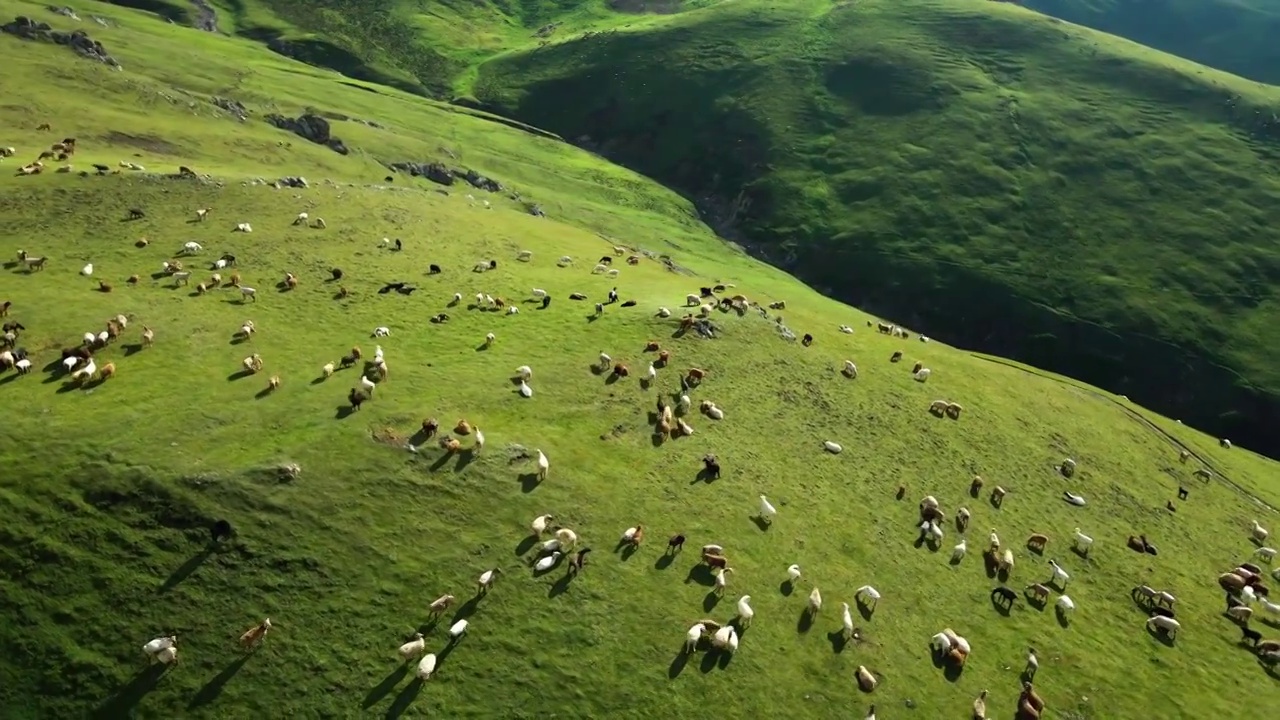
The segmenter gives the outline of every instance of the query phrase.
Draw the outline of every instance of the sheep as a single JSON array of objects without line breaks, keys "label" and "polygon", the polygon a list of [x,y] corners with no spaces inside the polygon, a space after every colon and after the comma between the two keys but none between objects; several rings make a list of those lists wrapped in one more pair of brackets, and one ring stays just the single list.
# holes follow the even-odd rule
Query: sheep
[{"label": "sheep", "polygon": [[878,606],[878,602],[881,596],[878,590],[872,586],[868,585],[864,585],[857,589],[855,593],[855,600],[861,605],[873,611]]},{"label": "sheep", "polygon": [[100,381],[104,381],[115,376],[116,371],[116,367],[114,363],[108,363],[99,370],[98,376]]},{"label": "sheep", "polygon": [[398,649],[398,653],[406,663],[411,661],[425,651],[425,639],[422,632],[414,633],[414,639],[401,645]]},{"label": "sheep", "polygon": [[975,475],[972,480],[969,491],[971,496],[977,498],[984,484],[983,478],[979,475]]},{"label": "sheep", "polygon": [[638,524],[625,530],[621,537],[620,543],[627,544],[637,548],[643,540],[643,526]]},{"label": "sheep", "polygon": [[279,389],[281,383],[281,379],[279,375],[273,375],[269,380],[269,384],[267,388],[268,392],[273,392]]},{"label": "sheep", "polygon": [[1013,553],[1011,549],[1005,549],[1005,550],[999,561],[998,566],[1000,570],[1006,573],[1011,573],[1015,565]]},{"label": "sheep", "polygon": [[545,454],[539,449],[537,452],[537,461],[538,471],[537,476],[539,481],[542,481],[546,479],[549,469],[549,461]]},{"label": "sheep", "polygon": [[272,626],[270,619],[266,618],[259,624],[252,627],[241,635],[239,639],[239,643],[243,649],[255,648],[262,643]]},{"label": "sheep", "polygon": [[390,331],[388,327],[384,326],[376,327],[371,336],[375,338],[389,337]]},{"label": "sheep", "polygon": [[548,556],[540,559],[535,563],[534,568],[535,572],[544,572],[550,569],[559,562],[560,558],[563,557],[563,553],[557,550],[553,552]]},{"label": "sheep", "polygon": [[951,563],[955,564],[962,560],[967,551],[967,541],[962,539],[960,543],[953,547],[953,553],[951,559]]},{"label": "sheep", "polygon": [[1032,598],[1035,602],[1043,603],[1047,601],[1049,596],[1049,587],[1039,583],[1034,583],[1024,587],[1024,592],[1030,591]]},{"label": "sheep", "polygon": [[715,575],[715,582],[714,591],[722,596],[727,586],[727,581],[728,573],[734,572],[733,568],[729,567],[720,568],[720,572]]},{"label": "sheep", "polygon": [[727,567],[727,558],[720,554],[704,550],[701,556],[701,562],[714,569]]},{"label": "sheep", "polygon": [[251,224],[242,222],[237,224],[233,230],[233,232],[250,233],[252,232]]},{"label": "sheep", "polygon": [[1157,630],[1170,637],[1175,636],[1180,629],[1181,625],[1176,619],[1158,615],[1150,617],[1146,622],[1146,625],[1149,630]]},{"label": "sheep", "polygon": [[1268,563],[1271,563],[1275,558],[1277,554],[1277,550],[1275,548],[1265,547],[1260,547],[1256,549],[1254,554],[1262,558]]},{"label": "sheep", "polygon": [[482,573],[477,580],[477,595],[485,594],[490,590],[497,578],[502,572],[501,568],[496,567]]},{"label": "sheep", "polygon": [[1074,548],[1084,556],[1088,556],[1091,547],[1094,539],[1081,533],[1078,527],[1074,531]]},{"label": "sheep", "polygon": [[171,277],[174,283],[174,287],[181,285],[189,285],[189,281],[192,274],[191,271],[172,272]]},{"label": "sheep", "polygon": [[918,382],[922,383],[927,381],[931,374],[931,370],[928,368],[923,368],[913,374],[913,378]]},{"label": "sheep", "polygon": [[858,372],[856,364],[851,360],[845,359],[843,368],[841,372],[849,379],[856,379],[858,376]]},{"label": "sheep", "polygon": [[450,643],[455,643],[466,633],[469,626],[469,621],[465,619],[461,619],[454,623],[448,630],[448,634],[450,638]]},{"label": "sheep", "polygon": [[759,517],[768,524],[772,524],[773,519],[777,513],[776,509],[767,499],[763,494],[759,496]]},{"label": "sheep", "polygon": [[816,586],[811,592],[807,601],[807,607],[808,611],[811,615],[815,615],[821,610],[822,604],[822,597],[819,590]]},{"label": "sheep", "polygon": [[966,508],[962,507],[957,512],[956,521],[957,527],[960,532],[964,532],[967,528],[971,517],[971,512]]},{"label": "sheep", "polygon": [[200,243],[193,241],[189,241],[184,244],[180,254],[196,254],[202,251],[203,247]]},{"label": "sheep", "polygon": [[1232,446],[1232,442],[1228,439],[1223,438],[1219,440],[1219,444],[1221,448],[1230,449]]},{"label": "sheep", "polygon": [[686,653],[693,653],[697,644],[707,629],[706,625],[702,623],[697,623],[687,630],[684,648]]},{"label": "sheep", "polygon": [[261,371],[263,367],[263,362],[260,356],[256,353],[248,357],[247,357],[242,360],[242,365],[247,373],[255,373]]},{"label": "sheep", "polygon": [[18,359],[14,364],[14,366],[20,375],[24,375],[29,373],[32,367],[32,363],[30,359],[26,358]]},{"label": "sheep", "polygon": [[1243,605],[1228,608],[1226,613],[1230,618],[1242,624],[1247,624],[1253,613],[1252,609]]},{"label": "sheep", "polygon": [[528,262],[532,260],[533,254],[532,250],[521,250],[517,255],[517,260],[524,262]]},{"label": "sheep", "polygon": [[1000,551],[1001,543],[995,529],[992,529],[989,535],[989,549],[993,552]]},{"label": "sheep", "polygon": [[94,267],[92,263],[88,263],[81,269],[80,274],[87,277],[93,275]]},{"label": "sheep", "polygon": [[826,451],[833,454],[839,454],[843,449],[841,445],[833,441],[828,440],[823,442],[823,446]]},{"label": "sheep", "polygon": [[1269,535],[1269,531],[1263,528],[1256,520],[1252,521],[1253,526],[1251,532],[1252,539],[1260,543],[1265,542]]},{"label": "sheep", "polygon": [[620,378],[626,378],[629,374],[629,369],[627,365],[620,363],[615,363],[611,374]]},{"label": "sheep", "polygon": [[1055,560],[1051,559],[1048,562],[1051,567],[1053,575],[1050,582],[1060,587],[1065,589],[1066,585],[1070,578],[1070,576],[1061,566],[1057,564]]},{"label": "sheep", "polygon": [[1046,535],[1037,533],[1036,533],[1028,537],[1027,544],[1027,548],[1043,552],[1049,539]]},{"label": "sheep", "polygon": [[1065,458],[1059,466],[1059,472],[1065,477],[1069,478],[1074,475],[1076,468],[1076,461],[1071,458]]},{"label": "sheep", "polygon": [[737,618],[740,628],[749,628],[751,625],[751,618],[755,618],[755,610],[751,609],[751,596],[745,593],[743,597],[737,598]]},{"label": "sheep", "polygon": [[1056,610],[1063,615],[1074,612],[1075,608],[1074,601],[1066,594],[1060,596],[1056,602]]},{"label": "sheep", "polygon": [[251,297],[256,304],[256,289],[248,286],[240,286],[241,296],[241,302],[243,302],[247,299]]},{"label": "sheep", "polygon": [[929,407],[929,412],[940,417],[945,413],[950,404],[948,400],[939,399],[932,402]]}]

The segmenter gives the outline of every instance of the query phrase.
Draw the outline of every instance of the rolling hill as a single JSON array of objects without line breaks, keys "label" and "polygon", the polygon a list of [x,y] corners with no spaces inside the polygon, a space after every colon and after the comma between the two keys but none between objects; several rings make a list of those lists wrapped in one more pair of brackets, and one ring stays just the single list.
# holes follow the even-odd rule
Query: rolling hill
[{"label": "rolling hill", "polygon": [[[828,297],[716,236],[681,195],[530,126],[290,61],[250,40],[194,30],[115,6],[76,0],[76,20],[28,2],[7,2],[5,10],[103,43],[0,37],[6,79],[0,145],[16,152],[0,162],[0,298],[33,370],[0,372],[0,612],[0,702],[5,718],[306,716],[687,717],[700,712],[826,717],[877,707],[878,716],[962,717],[983,688],[994,717],[1012,715],[1028,646],[1040,651],[1036,687],[1055,717],[1124,718],[1237,713],[1241,686],[1263,708],[1280,694],[1223,610],[1215,575],[1253,557],[1252,521],[1280,529],[1275,463],[1104,391],[998,357],[876,332],[873,316]],[[594,550],[582,575],[534,574],[530,521],[548,512]],[[756,612],[736,654],[680,652],[687,628],[702,617],[728,622],[745,594]],[[59,370],[60,353],[119,314],[129,321],[121,336],[93,355],[116,376],[77,382]],[[719,283],[777,310],[709,310],[714,338],[679,329],[686,295]],[[1149,634],[1129,591],[1140,582],[1173,592],[1185,631],[1174,640]],[[658,399],[676,400],[687,369],[708,371],[690,394],[692,436],[661,440],[652,432]],[[364,365],[322,374],[355,346],[385,349],[388,372],[358,412],[346,403]],[[1019,598],[1006,613],[991,605],[991,590],[1047,581],[1052,558],[1072,575],[1044,608]],[[918,543],[918,502],[931,494],[952,518],[965,506],[973,513],[967,535],[946,521],[940,544]],[[974,652],[961,673],[931,663],[928,638],[947,626],[968,637]],[[418,630],[440,660],[434,679],[417,682],[395,651]],[[456,454],[421,436],[423,418],[436,418],[448,437],[459,417],[484,430],[483,450],[469,433]],[[883,594],[875,612],[852,610],[858,639],[843,639],[840,605],[869,583]],[[979,555],[994,528],[1016,561],[1010,577],[988,576]],[[176,632],[180,662],[170,670],[146,665],[142,643]],[[76,137],[76,154],[32,176],[14,172],[66,137]],[[721,543],[733,569],[722,597],[697,551]],[[255,301],[226,285],[200,291],[227,253]],[[266,616],[275,627],[257,652],[241,653],[236,637]],[[188,283],[161,270],[193,241]],[[602,349],[632,369],[623,379],[593,370]],[[487,597],[473,597],[477,575],[496,566],[504,571]],[[623,530],[642,524],[648,537],[635,552],[616,547]],[[674,354],[647,384],[651,340]],[[460,602],[433,622],[426,606],[447,591]],[[869,696],[852,681],[859,664],[881,675]],[[516,314],[474,308],[476,293],[500,297]],[[958,420],[928,414],[939,397],[964,406]],[[231,540],[209,543],[209,527],[222,518],[236,529]],[[1134,553],[1124,545],[1138,533],[1160,547],[1157,555]],[[1259,604],[1252,627],[1272,639],[1280,633]],[[518,394],[512,373],[530,365],[533,397]],[[763,493],[779,510],[770,524],[755,517]],[[1095,539],[1089,554],[1071,551],[1075,528]],[[465,617],[471,629],[451,646],[444,629]],[[724,467],[719,480],[699,473],[708,452]],[[1076,602],[1074,616],[1054,616],[1062,589]],[[803,611],[814,587],[826,600],[815,619]],[[1050,537],[1043,555],[1023,546],[1032,532]],[[616,278],[592,271],[601,256],[615,257]],[[947,562],[962,536],[973,541],[958,565]],[[684,551],[666,554],[664,539],[686,534]],[[549,477],[538,482],[533,457],[549,457]],[[721,421],[698,412],[703,400],[724,408]],[[785,339],[782,327],[816,338],[810,346]],[[242,359],[257,353],[264,371],[243,373]],[[1054,467],[1070,456],[1079,468],[1068,480]],[[917,360],[933,371],[925,383],[911,378]],[[615,286],[624,302],[593,308]],[[975,473],[988,483],[977,498],[967,493]],[[1062,501],[1065,490],[1088,498],[1083,508]],[[803,567],[799,583],[784,583],[791,563]],[[988,499],[997,484],[1009,492],[999,507]],[[415,292],[379,292],[398,280]]]},{"label": "rolling hill", "polygon": [[1075,23],[1133,40],[1148,46],[1253,80],[1271,84],[1280,83],[1280,51],[1275,40],[1280,31],[1280,3],[1275,0],[1026,0],[1026,7]]},{"label": "rolling hill", "polygon": [[[919,327],[934,337],[1052,369],[1134,398],[1170,415],[1273,456],[1279,455],[1280,376],[1270,358],[1278,349],[1275,287],[1280,263],[1271,235],[1280,188],[1280,92],[1009,4],[968,0],[610,3],[601,1],[465,2],[239,0],[218,5],[220,30],[251,37],[304,61],[531,123],[664,183],[692,200],[718,232],[830,295]],[[144,0],[175,17],[193,8],[179,0]]]}]

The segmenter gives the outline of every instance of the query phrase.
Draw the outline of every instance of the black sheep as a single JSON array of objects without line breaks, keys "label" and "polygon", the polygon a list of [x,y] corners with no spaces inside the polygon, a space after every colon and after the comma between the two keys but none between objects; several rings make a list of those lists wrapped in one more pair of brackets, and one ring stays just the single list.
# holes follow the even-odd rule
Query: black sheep
[{"label": "black sheep", "polygon": [[211,531],[211,541],[215,543],[223,540],[230,539],[233,535],[233,529],[231,523],[224,519],[219,519],[212,524]]},{"label": "black sheep", "polygon": [[543,297],[541,303],[541,307],[544,309],[550,305],[552,299],[549,295]]},{"label": "black sheep", "polygon": [[395,241],[395,247],[396,251],[401,251],[403,246],[402,247],[402,242],[398,237]]},{"label": "black sheep", "polygon": [[342,279],[344,274],[342,270],[338,268],[332,268],[331,271],[332,279],[336,281]]},{"label": "black sheep", "polygon": [[429,264],[429,274],[438,274],[442,272],[440,266],[436,264]]}]

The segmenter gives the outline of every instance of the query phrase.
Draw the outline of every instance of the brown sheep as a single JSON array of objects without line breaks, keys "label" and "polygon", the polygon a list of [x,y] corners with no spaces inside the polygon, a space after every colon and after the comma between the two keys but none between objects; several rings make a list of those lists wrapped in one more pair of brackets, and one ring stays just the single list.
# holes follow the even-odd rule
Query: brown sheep
[{"label": "brown sheep", "polygon": [[343,299],[349,296],[349,290],[344,286],[340,286],[337,296],[338,299]]},{"label": "brown sheep", "polygon": [[892,363],[896,363],[902,360],[903,354],[901,351],[896,351],[891,355],[890,362]]},{"label": "brown sheep", "polygon": [[1046,535],[1036,533],[1030,536],[1027,541],[1027,547],[1030,549],[1043,552],[1049,539]]},{"label": "brown sheep", "polygon": [[878,681],[874,674],[863,665],[859,665],[855,672],[855,674],[859,687],[863,692],[870,693],[876,688]]},{"label": "brown sheep", "polygon": [[660,350],[660,344],[656,341],[651,340],[647,342],[644,352],[656,352]]},{"label": "brown sheep", "polygon": [[437,434],[439,427],[438,421],[434,418],[430,418],[422,420],[422,429],[425,439],[429,439]]},{"label": "brown sheep", "polygon": [[694,317],[691,315],[687,315],[682,317],[680,323],[680,330],[686,330],[690,329],[693,325],[695,321]]},{"label": "brown sheep", "polygon": [[140,276],[135,274],[130,276],[127,280],[127,284],[132,285],[137,285],[140,281]]},{"label": "brown sheep", "polygon": [[664,437],[671,435],[671,423],[664,418],[660,418],[655,427],[655,434]]},{"label": "brown sheep", "polygon": [[917,361],[913,367],[912,374],[918,373],[923,367],[923,362]]},{"label": "brown sheep", "polygon": [[640,261],[640,257],[636,255],[633,255],[627,258],[627,263],[630,265],[638,265]]},{"label": "brown sheep", "polygon": [[948,417],[954,420],[958,420],[963,410],[963,406],[954,402],[947,405],[944,411]]},{"label": "brown sheep", "polygon": [[237,272],[232,272],[227,280],[224,284],[224,286],[233,287],[239,286],[241,281],[241,275]]},{"label": "brown sheep", "polygon": [[1001,486],[997,486],[992,490],[991,497],[991,501],[994,506],[998,507],[1002,506],[1004,499],[1008,491]]},{"label": "brown sheep", "polygon": [[1234,594],[1240,594],[1246,585],[1246,581],[1241,577],[1233,573],[1226,573],[1218,576],[1218,584],[1225,590]]},{"label": "brown sheep", "polygon": [[695,380],[700,381],[704,379],[707,373],[705,370],[698,368],[690,368],[687,374],[687,379],[691,382]]},{"label": "brown sheep", "polygon": [[660,350],[658,358],[658,364],[661,366],[666,366],[669,362],[671,356],[669,351],[665,350]]},{"label": "brown sheep", "polygon": [[141,248],[147,247],[149,244],[149,240],[144,237],[136,241],[135,244],[136,247]]},{"label": "brown sheep", "polygon": [[112,285],[104,281],[99,281],[98,291],[105,293],[110,293],[113,289]]},{"label": "brown sheep", "polygon": [[441,447],[448,453],[453,453],[458,451],[461,447],[460,443],[457,439],[450,437],[441,439]]},{"label": "brown sheep", "polygon": [[1036,602],[1043,603],[1047,602],[1049,595],[1049,588],[1042,584],[1037,583],[1026,586],[1025,590],[1030,593],[1032,597]]},{"label": "brown sheep", "polygon": [[269,380],[268,391],[271,392],[278,390],[281,384],[281,378],[277,375],[273,375]]},{"label": "brown sheep", "polygon": [[353,346],[350,354],[354,359],[358,360],[362,358],[362,352],[359,346]]},{"label": "brown sheep", "polygon": [[631,537],[629,540],[630,545],[634,547],[639,547],[644,539],[644,534],[643,525],[637,524],[635,533]]},{"label": "brown sheep", "polygon": [[619,362],[614,365],[612,373],[613,375],[624,378],[629,375],[629,368],[623,363]]},{"label": "brown sheep", "polygon": [[469,435],[472,431],[472,426],[464,419],[460,419],[454,428],[454,432],[460,435]]},{"label": "brown sheep", "polygon": [[298,282],[297,278],[291,273],[287,273],[284,282],[286,286],[290,289],[296,289]]},{"label": "brown sheep", "polygon": [[726,557],[712,553],[703,552],[701,561],[711,568],[717,568],[722,569],[726,567],[728,562]]},{"label": "brown sheep", "polygon": [[116,366],[112,363],[108,363],[99,370],[99,379],[103,381],[114,376],[116,372]]}]

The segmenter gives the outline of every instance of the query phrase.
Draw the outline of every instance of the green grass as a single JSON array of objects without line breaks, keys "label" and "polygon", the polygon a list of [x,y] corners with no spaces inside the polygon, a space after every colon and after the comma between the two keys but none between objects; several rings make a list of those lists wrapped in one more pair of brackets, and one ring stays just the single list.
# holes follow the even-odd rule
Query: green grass
[{"label": "green grass", "polygon": [[[1280,373],[1270,359],[1280,347],[1280,310],[1272,292],[1280,275],[1280,257],[1269,241],[1270,210],[1280,199],[1280,127],[1257,124],[1280,109],[1277,90],[1005,3],[962,0],[647,3],[648,13],[618,12],[605,0],[461,1],[229,0],[219,4],[224,29],[260,40],[286,38],[296,57],[358,77],[483,108],[553,131],[692,197],[720,232],[834,297],[913,323],[951,342],[1009,356],[1108,387],[1271,455],[1280,455],[1270,428],[1280,414]],[[1225,21],[1204,37],[1251,58],[1258,54],[1230,28],[1243,27],[1267,37],[1265,21]],[[1181,4],[1144,28],[1183,37]],[[1267,3],[1253,3],[1248,12],[1269,13]],[[1086,6],[1123,11],[1132,4]],[[1212,25],[1193,14],[1196,28]]]},{"label": "green grass", "polygon": [[[78,137],[77,167],[129,159],[157,172],[188,164],[217,182],[199,183],[133,173],[104,177],[0,175],[0,259],[24,250],[51,258],[41,274],[4,269],[0,285],[39,368],[117,312],[135,316],[124,338],[97,358],[118,365],[118,377],[90,388],[71,388],[47,372],[0,376],[7,416],[0,437],[0,703],[6,717],[207,717],[409,715],[469,717],[689,717],[710,707],[727,716],[834,717],[876,702],[882,717],[911,700],[920,717],[960,716],[983,687],[997,716],[1009,715],[1026,646],[1041,650],[1040,690],[1056,717],[1230,716],[1243,683],[1262,708],[1280,697],[1223,618],[1213,575],[1247,556],[1251,518],[1280,531],[1280,520],[1225,482],[1194,482],[1165,431],[1247,492],[1280,504],[1274,463],[1060,377],[1032,373],[940,343],[892,340],[866,328],[867,316],[720,242],[675,194],[583,151],[461,111],[287,61],[252,44],[164,24],[130,11],[77,1],[76,8],[120,23],[92,31],[127,68],[116,74],[60,48],[0,37],[7,78],[0,143],[20,148],[9,169],[64,134]],[[947,565],[953,525],[940,552],[913,548],[917,499],[926,494],[973,509],[974,546],[994,527],[1018,555],[1011,587],[1047,578],[1044,562],[1020,546],[1032,530],[1052,535],[1049,552],[1071,570],[1078,613],[1069,628],[1020,602],[1007,619],[994,612],[975,551],[958,568]],[[426,620],[426,603],[447,590],[467,601],[476,575],[495,564],[507,572],[487,598],[464,606],[472,631],[424,687],[397,670],[394,648]],[[787,325],[818,338],[809,349],[778,339],[772,320],[716,314],[720,340],[680,338],[652,310],[718,280],[762,302],[785,298]],[[260,300],[244,306],[226,289],[200,297],[148,277],[188,239],[203,243],[205,260],[231,251]],[[548,209],[539,220],[504,195],[435,187],[399,176],[384,190],[382,160],[447,158],[450,153]],[[550,511],[596,549],[584,575],[566,585],[560,569],[538,579],[527,569],[529,520]],[[711,371],[692,398],[720,403],[727,419],[689,418],[696,435],[653,446],[646,415],[690,365]],[[739,594],[751,593],[757,618],[731,663],[701,654],[675,663],[685,629],[703,615],[728,620]],[[392,377],[359,413],[338,417],[355,370],[315,383],[321,367],[357,344],[370,354],[380,324]],[[356,150],[347,158],[264,125],[261,114],[307,108],[380,122],[385,130],[338,120],[333,130]],[[1186,633],[1170,648],[1147,636],[1127,590],[1140,581],[1175,591]],[[403,448],[427,415],[447,426],[464,416],[485,430],[488,445],[477,457],[445,458],[429,443],[416,455]],[[651,390],[631,378],[611,385],[587,369],[602,348],[642,370],[649,338],[676,354]],[[834,651],[840,603],[867,582],[885,594],[876,615],[859,623],[867,642]],[[968,636],[976,650],[961,678],[951,683],[928,661],[926,639],[946,625]],[[532,286],[552,291],[552,306],[508,316],[445,306],[454,292],[524,298]],[[669,256],[687,275],[646,260],[611,281],[588,270],[616,242]],[[693,556],[707,542],[724,544],[735,569],[726,598],[714,605]],[[140,644],[176,629],[182,663],[160,679],[141,674]],[[553,466],[545,484],[524,487],[529,462],[510,462],[514,445],[545,450]],[[569,291],[600,297],[614,284],[636,309],[610,308],[594,323]],[[262,651],[242,659],[234,638],[264,615],[277,625]],[[1001,510],[964,494],[974,472],[1012,491]],[[651,539],[629,560],[610,554],[616,536],[639,521]],[[210,108],[211,93],[244,100],[254,117],[243,125]],[[209,553],[206,523],[222,516],[236,523],[238,539]],[[805,595],[816,583],[828,603],[812,629],[797,629]],[[887,358],[899,348],[935,370],[925,386]],[[965,404],[961,421],[935,420],[924,410],[938,396]],[[884,674],[876,694],[863,698],[851,678],[860,663]],[[534,367],[533,399],[515,396],[508,376],[521,363]],[[714,484],[695,480],[699,457],[718,453],[726,473]],[[1162,548],[1156,559],[1124,550],[1124,537],[1142,531]],[[1097,539],[1088,562],[1066,550],[1076,525]],[[273,190],[250,180],[304,174],[310,190]],[[761,492],[781,510],[769,531],[751,522]],[[689,550],[667,565],[661,540],[677,530],[689,536]],[[250,351],[266,359],[263,374],[230,380]],[[353,297],[338,302],[326,271],[342,266]],[[805,568],[800,589],[788,597],[779,587],[791,562]],[[421,286],[411,298],[375,292],[396,277]],[[100,294],[77,270],[88,261],[116,290]],[[1066,485],[1051,468],[1066,455],[1080,461],[1078,477]],[[289,226],[301,209],[328,220],[324,231]],[[66,25],[34,3],[9,3],[20,13]],[[143,324],[155,329],[156,347],[130,352]],[[1087,495],[1089,506],[1074,509],[1058,499],[1065,486]],[[1162,509],[1181,483],[1192,491],[1175,515]],[[246,318],[260,329],[249,344],[230,343]],[[282,483],[269,469],[298,462],[302,477]],[[495,273],[468,272],[478,258],[499,258]],[[292,293],[272,287],[289,271],[303,281]],[[402,237],[404,253],[378,249],[381,236]],[[857,381],[837,375],[845,357],[859,362]],[[451,614],[427,635],[439,653]],[[273,373],[284,379],[278,393],[258,397]],[[842,442],[842,455],[822,454],[822,439]],[[191,224],[195,208],[210,206],[210,221]],[[143,221],[121,221],[133,206],[148,211]],[[572,270],[553,266],[563,253],[579,259]],[[487,331],[498,335],[491,350],[476,350]],[[250,236],[229,232],[241,220],[254,224]],[[426,320],[443,310],[454,318],[444,326]]]}]

